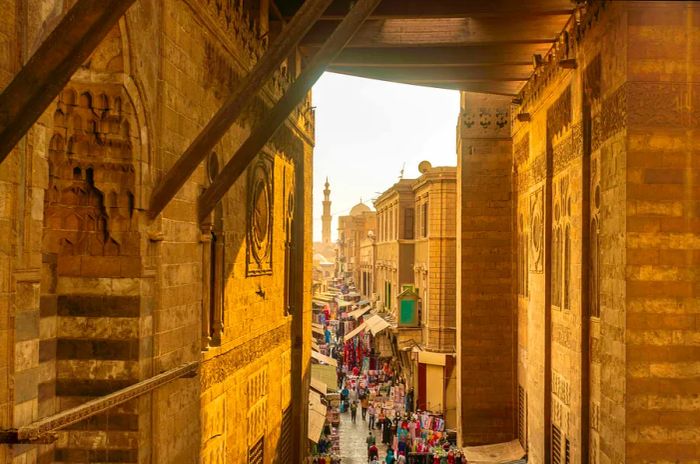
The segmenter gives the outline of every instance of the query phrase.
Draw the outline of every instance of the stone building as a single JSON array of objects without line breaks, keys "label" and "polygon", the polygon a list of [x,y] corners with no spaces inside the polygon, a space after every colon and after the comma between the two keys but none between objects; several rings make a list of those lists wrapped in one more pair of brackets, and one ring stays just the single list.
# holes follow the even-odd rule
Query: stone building
[{"label": "stone building", "polygon": [[360,254],[359,258],[360,274],[360,279],[358,283],[358,290],[368,301],[372,301],[376,293],[375,278],[376,256],[376,240],[375,233],[373,230],[360,244]]},{"label": "stone building", "polygon": [[700,456],[697,387],[698,221],[698,138],[700,102],[694,55],[700,9],[692,2],[597,2],[578,8],[549,54],[535,59],[536,70],[516,98],[463,92],[458,141],[459,223],[458,232],[460,325],[461,435],[464,442],[480,443],[509,440],[516,432],[533,463],[695,462]]},{"label": "stone building", "polygon": [[[493,443],[519,437],[532,463],[696,462],[700,459],[698,409],[698,191],[700,102],[697,71],[698,4],[690,1],[510,0],[487,2],[364,0],[355,1],[129,0],[0,0],[0,86],[0,347],[0,462],[18,464],[41,462],[300,462],[304,453],[310,344],[312,107],[307,91],[324,68],[346,74],[463,91],[458,129],[457,206],[458,411],[460,443]],[[377,229],[376,262],[375,289],[388,304],[404,282],[414,285],[413,269],[401,272],[399,246],[389,250],[405,231],[405,218],[387,195]],[[353,239],[353,265],[369,229]]]},{"label": "stone building", "polygon": [[417,354],[417,406],[444,412],[448,427],[457,426],[456,391],[457,387],[456,352],[456,218],[454,205],[457,201],[456,167],[433,167],[425,160],[419,167],[422,173],[412,186],[414,197],[414,286],[421,299],[420,324],[422,331],[419,341],[422,351]]},{"label": "stone building", "polygon": [[349,215],[338,217],[338,260],[337,267],[339,275],[352,278],[356,286],[361,280],[360,250],[362,241],[366,239],[376,228],[376,212],[372,211],[369,207],[361,202],[352,207]]},{"label": "stone building", "polygon": [[413,272],[414,248],[413,244],[414,230],[414,196],[412,188],[415,179],[402,179],[382,193],[374,202],[377,213],[376,256],[374,276],[375,280],[375,287],[380,307],[389,312],[397,312],[396,297],[406,286],[412,286],[414,277]]},{"label": "stone building", "polygon": [[[302,453],[306,428],[303,401],[310,349],[311,221],[311,159],[315,128],[309,98],[304,100],[250,164],[243,164],[235,182],[209,215],[198,213],[202,192],[221,178],[224,166],[298,74],[299,56],[295,48],[271,72],[260,92],[253,92],[244,112],[206,151],[166,207],[152,215],[152,199],[177,161],[270,47],[280,31],[270,28],[268,2],[168,1],[137,1],[95,40],[94,52],[72,58],[78,70],[57,88],[57,94],[0,166],[0,225],[4,242],[0,249],[0,434],[0,447],[1,463],[100,462],[192,463],[197,462],[295,462]],[[3,0],[0,33],[5,53],[0,54],[0,82],[6,86],[44,41],[63,44],[80,34],[99,34],[82,22],[117,10],[114,2],[82,2],[67,14],[71,2]],[[65,28],[64,13],[71,17],[72,29]],[[90,16],[88,3],[101,10]]]}]

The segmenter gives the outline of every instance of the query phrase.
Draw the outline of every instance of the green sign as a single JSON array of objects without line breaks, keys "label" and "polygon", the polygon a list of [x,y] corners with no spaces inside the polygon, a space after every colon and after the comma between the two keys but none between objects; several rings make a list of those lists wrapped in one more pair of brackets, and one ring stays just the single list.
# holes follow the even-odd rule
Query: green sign
[{"label": "green sign", "polygon": [[416,325],[417,321],[416,306],[416,301],[412,299],[405,299],[400,301],[399,325]]}]

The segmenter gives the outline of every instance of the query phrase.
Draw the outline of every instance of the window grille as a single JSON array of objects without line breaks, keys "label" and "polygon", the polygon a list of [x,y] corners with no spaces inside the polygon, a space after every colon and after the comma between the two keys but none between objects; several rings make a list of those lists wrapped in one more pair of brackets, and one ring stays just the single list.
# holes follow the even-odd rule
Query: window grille
[{"label": "window grille", "polygon": [[561,432],[556,425],[552,424],[551,443],[551,464],[561,464]]},{"label": "window grille", "polygon": [[264,437],[262,437],[249,449],[248,456],[248,464],[264,464]]}]

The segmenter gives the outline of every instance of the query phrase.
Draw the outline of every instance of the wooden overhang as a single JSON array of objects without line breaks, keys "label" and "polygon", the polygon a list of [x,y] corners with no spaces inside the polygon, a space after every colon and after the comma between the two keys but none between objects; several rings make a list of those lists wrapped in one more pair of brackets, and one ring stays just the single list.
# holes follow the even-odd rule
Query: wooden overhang
[{"label": "wooden overhang", "polygon": [[[382,0],[382,2],[328,69],[328,71],[361,77],[441,88],[509,95],[517,95],[533,72],[533,56],[538,55],[545,56],[560,35],[574,12],[577,2],[570,0]],[[353,0],[335,0],[302,41],[302,50],[309,58],[316,52],[349,9]],[[291,17],[303,0],[274,0],[282,17]]]}]

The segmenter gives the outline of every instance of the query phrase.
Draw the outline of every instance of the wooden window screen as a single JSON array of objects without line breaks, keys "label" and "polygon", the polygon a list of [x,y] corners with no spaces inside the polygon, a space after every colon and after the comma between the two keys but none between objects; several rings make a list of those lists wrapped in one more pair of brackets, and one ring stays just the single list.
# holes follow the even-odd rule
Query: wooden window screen
[{"label": "wooden window screen", "polygon": [[522,386],[518,386],[518,437],[520,442],[523,449],[527,450],[527,396],[525,390]]},{"label": "wooden window screen", "polygon": [[561,464],[561,432],[556,425],[552,424],[551,445],[551,464]]},{"label": "wooden window screen", "polygon": [[249,449],[248,456],[248,464],[264,464],[264,437],[262,437]]}]

